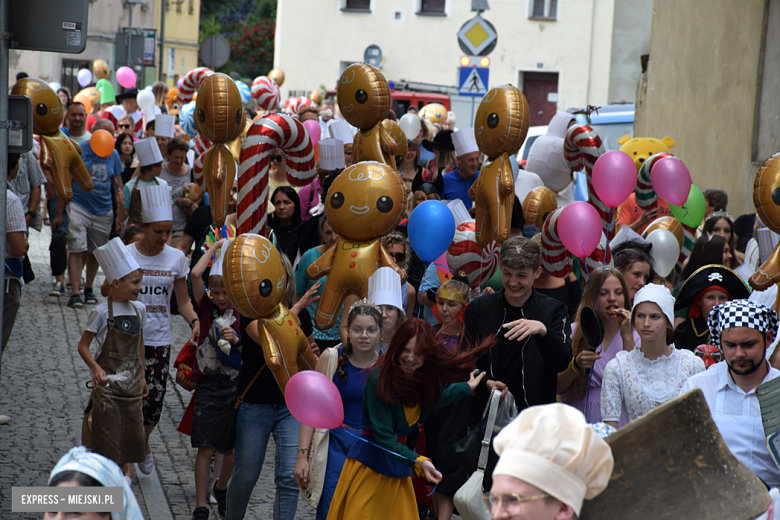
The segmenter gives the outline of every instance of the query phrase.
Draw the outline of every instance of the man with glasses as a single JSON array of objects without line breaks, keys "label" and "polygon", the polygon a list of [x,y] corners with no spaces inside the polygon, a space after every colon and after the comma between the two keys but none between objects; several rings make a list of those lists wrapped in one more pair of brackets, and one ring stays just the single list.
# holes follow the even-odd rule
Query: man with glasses
[{"label": "man with glasses", "polygon": [[137,103],[138,90],[134,88],[126,91],[116,96],[116,100],[122,103],[121,105],[115,105],[108,108],[105,113],[105,118],[112,122],[115,127],[121,132],[125,131],[119,127],[119,122],[126,113],[133,118],[133,133],[134,135],[143,129],[143,119]]},{"label": "man with glasses", "polygon": [[496,520],[567,520],[579,518],[583,499],[593,499],[607,488],[614,464],[611,447],[588,424],[580,411],[560,402],[525,409],[497,435],[493,442],[496,452],[500,457],[493,473],[493,487],[485,496],[485,505]]},{"label": "man with glasses", "polygon": [[713,308],[707,318],[711,344],[720,347],[725,361],[714,365],[687,380],[680,389],[680,396],[695,388],[701,389],[721,435],[733,454],[770,487],[780,487],[780,470],[774,463],[767,449],[759,402],[755,392],[755,387],[780,376],[780,371],[772,367],[766,359],[767,347],[773,340],[778,327],[778,317],[775,311],[757,302],[743,299],[726,302]]},{"label": "man with glasses", "polygon": [[491,491],[484,496],[485,504],[495,520],[567,520],[579,518],[584,499],[593,499],[606,489],[612,473],[614,462],[610,446],[588,425],[583,414],[574,408],[559,402],[525,409],[494,438],[494,449],[500,457],[494,471]]}]

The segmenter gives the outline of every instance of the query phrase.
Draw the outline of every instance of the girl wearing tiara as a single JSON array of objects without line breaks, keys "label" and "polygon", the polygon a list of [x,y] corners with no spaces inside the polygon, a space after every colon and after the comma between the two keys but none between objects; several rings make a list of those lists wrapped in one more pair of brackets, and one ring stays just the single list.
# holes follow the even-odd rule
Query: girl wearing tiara
[{"label": "girl wearing tiara", "polygon": [[[323,489],[317,508],[317,520],[325,520],[328,514],[329,506],[348,453],[356,440],[355,435],[360,435],[361,409],[366,381],[364,371],[376,361],[383,321],[381,309],[375,304],[363,298],[351,307],[348,317],[347,345],[333,347],[325,350],[319,358],[316,367],[318,372],[328,375],[329,362],[334,369],[332,357],[337,357],[337,368],[331,377],[341,395],[344,406],[344,426],[330,430],[328,445],[327,463],[322,484]],[[313,428],[302,424],[300,430],[298,455],[293,477],[304,492],[308,491],[310,449],[314,432]],[[344,429],[352,431],[354,435],[347,433]]]}]

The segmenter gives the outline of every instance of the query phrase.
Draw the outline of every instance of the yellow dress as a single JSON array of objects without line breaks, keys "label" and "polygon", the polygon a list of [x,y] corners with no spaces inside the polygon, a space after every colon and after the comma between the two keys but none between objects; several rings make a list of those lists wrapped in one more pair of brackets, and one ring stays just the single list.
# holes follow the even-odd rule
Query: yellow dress
[{"label": "yellow dress", "polygon": [[[342,520],[361,519],[384,520],[415,519],[419,517],[413,485],[410,477],[399,478],[386,476],[371,469],[354,458],[347,458],[329,509],[328,520]],[[404,414],[409,424],[416,424],[420,417],[421,408],[419,404],[413,408],[403,407]],[[415,470],[418,475],[422,474],[419,464]],[[427,460],[420,456],[419,460]]]}]

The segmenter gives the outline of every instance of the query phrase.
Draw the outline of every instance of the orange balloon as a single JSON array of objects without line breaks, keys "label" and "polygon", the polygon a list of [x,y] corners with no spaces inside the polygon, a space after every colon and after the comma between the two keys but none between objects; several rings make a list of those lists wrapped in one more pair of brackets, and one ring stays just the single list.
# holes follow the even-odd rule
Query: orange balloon
[{"label": "orange balloon", "polygon": [[106,158],[110,156],[114,149],[114,139],[108,131],[104,130],[97,130],[91,134],[90,146],[94,153],[101,157]]},{"label": "orange balloon", "polygon": [[73,101],[82,103],[84,106],[87,114],[90,114],[92,111],[92,104],[88,96],[84,93],[81,92],[74,96]]}]

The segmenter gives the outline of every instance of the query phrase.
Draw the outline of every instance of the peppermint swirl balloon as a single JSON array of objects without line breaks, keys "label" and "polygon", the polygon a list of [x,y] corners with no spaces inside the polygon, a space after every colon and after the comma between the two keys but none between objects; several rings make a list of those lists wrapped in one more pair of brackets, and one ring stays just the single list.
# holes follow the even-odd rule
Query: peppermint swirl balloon
[{"label": "peppermint swirl balloon", "polygon": [[447,251],[447,264],[453,273],[465,273],[468,279],[470,287],[475,288],[489,279],[494,273],[498,265],[500,246],[493,240],[482,250],[476,242],[475,221],[468,221],[457,226],[453,240]]},{"label": "peppermint swirl balloon", "polygon": [[194,115],[196,107],[196,102],[193,101],[186,104],[182,107],[179,115],[179,119],[182,130],[189,135],[193,137],[197,136],[197,129],[194,120]]},{"label": "peppermint swirl balloon", "polygon": [[235,81],[240,93],[242,101],[244,108],[249,103],[252,97],[250,88],[247,84],[241,81]]},{"label": "peppermint swirl balloon", "polygon": [[264,76],[259,76],[253,81],[251,90],[252,96],[256,101],[260,108],[268,111],[276,108],[279,106],[280,98],[280,94],[278,86],[271,78]]}]

